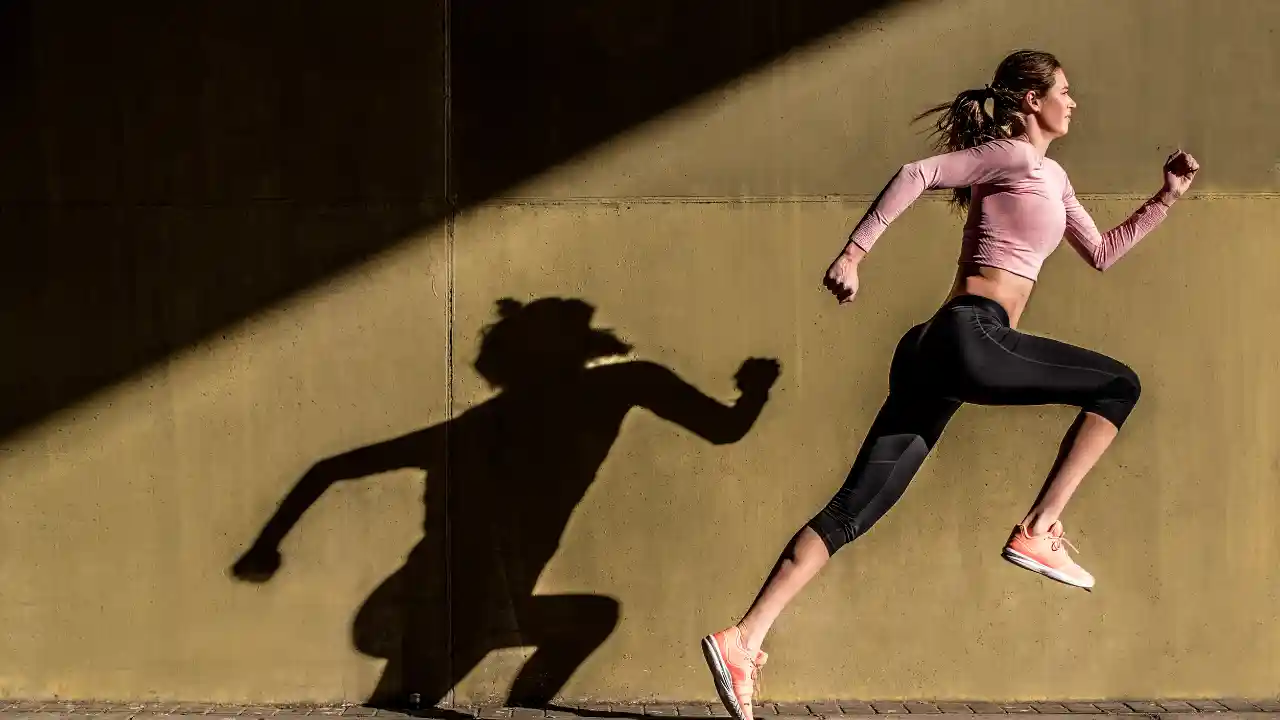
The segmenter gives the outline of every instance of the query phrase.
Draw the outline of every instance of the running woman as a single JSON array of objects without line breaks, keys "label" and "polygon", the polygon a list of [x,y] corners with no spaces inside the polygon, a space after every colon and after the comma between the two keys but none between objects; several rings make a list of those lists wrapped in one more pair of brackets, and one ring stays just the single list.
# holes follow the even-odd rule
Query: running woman
[{"label": "running woman", "polygon": [[1007,560],[1057,581],[1088,589],[1095,579],[1072,560],[1060,518],[1072,494],[1116,436],[1140,398],[1140,382],[1132,368],[1103,354],[1016,330],[1043,263],[1065,237],[1076,252],[1097,271],[1107,270],[1166,218],[1171,206],[1188,190],[1199,167],[1193,156],[1178,150],[1165,161],[1163,187],[1117,227],[1102,234],[1078,199],[1063,167],[1045,155],[1052,141],[1067,134],[1075,107],[1062,66],[1051,53],[1023,49],[1003,59],[988,87],[961,92],[954,100],[926,111],[921,117],[934,116],[940,154],[902,166],[852,231],[849,241],[828,269],[823,284],[844,305],[857,295],[859,265],[889,225],[926,190],[951,189],[953,203],[967,210],[956,277],[949,297],[931,319],[910,329],[898,342],[889,371],[889,390],[845,481],[827,505],[792,537],[741,622],[702,639],[702,648],[722,702],[736,720],[751,720],[754,687],[768,656],[760,646],[781,611],[841,547],[867,532],[899,499],[960,405],[1067,405],[1081,409],[1064,438],[1060,456],[1039,497],[1011,533],[1002,551]]}]

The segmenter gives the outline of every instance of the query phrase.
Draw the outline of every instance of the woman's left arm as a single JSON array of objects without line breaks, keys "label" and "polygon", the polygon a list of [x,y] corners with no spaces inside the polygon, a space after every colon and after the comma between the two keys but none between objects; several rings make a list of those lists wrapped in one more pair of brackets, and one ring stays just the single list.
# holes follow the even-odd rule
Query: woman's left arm
[{"label": "woman's left arm", "polygon": [[1100,233],[1089,213],[1079,202],[1069,180],[1065,184],[1063,200],[1066,211],[1066,233],[1069,241],[1079,254],[1097,270],[1104,271],[1113,265],[1144,237],[1161,224],[1166,217],[1169,209],[1189,188],[1199,165],[1191,155],[1179,150],[1170,156],[1164,166],[1164,185],[1159,193],[1144,203],[1122,223],[1105,233]]}]

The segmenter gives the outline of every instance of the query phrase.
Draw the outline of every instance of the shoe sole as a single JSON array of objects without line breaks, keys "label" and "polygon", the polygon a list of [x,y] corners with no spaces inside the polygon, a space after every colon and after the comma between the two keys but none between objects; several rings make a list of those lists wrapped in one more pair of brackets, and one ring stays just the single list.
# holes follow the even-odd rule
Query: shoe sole
[{"label": "shoe sole", "polygon": [[1037,573],[1059,582],[1091,591],[1093,587],[1092,583],[1087,585],[1058,570],[1045,565],[1034,559],[1006,546],[1001,555],[1007,560],[1023,568]]},{"label": "shoe sole", "polygon": [[720,652],[718,645],[710,635],[702,639],[701,644],[704,657],[712,674],[718,696],[734,720],[746,720],[745,715],[733,691],[732,680],[727,664]]}]

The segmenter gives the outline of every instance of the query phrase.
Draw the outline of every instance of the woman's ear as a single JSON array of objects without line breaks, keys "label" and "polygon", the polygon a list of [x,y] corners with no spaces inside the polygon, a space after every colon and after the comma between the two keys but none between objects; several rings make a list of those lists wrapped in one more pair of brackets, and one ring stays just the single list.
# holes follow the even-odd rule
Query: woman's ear
[{"label": "woman's ear", "polygon": [[1041,99],[1035,90],[1029,90],[1023,95],[1022,102],[1024,112],[1035,113],[1041,108]]}]

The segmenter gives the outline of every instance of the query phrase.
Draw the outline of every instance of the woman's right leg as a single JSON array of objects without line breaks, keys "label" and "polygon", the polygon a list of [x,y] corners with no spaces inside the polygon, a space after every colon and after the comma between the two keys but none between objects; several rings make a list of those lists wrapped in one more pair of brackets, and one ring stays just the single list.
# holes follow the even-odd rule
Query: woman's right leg
[{"label": "woman's right leg", "polygon": [[908,389],[891,395],[880,410],[844,483],[827,505],[793,536],[759,593],[738,626],[748,649],[758,649],[779,614],[837,550],[865,533],[899,500],[961,403],[936,396],[911,397]]},{"label": "woman's right leg", "polygon": [[777,617],[838,549],[864,533],[898,501],[961,403],[930,392],[915,369],[918,365],[917,346],[926,326],[916,326],[898,344],[890,372],[890,392],[865,439],[846,480],[828,504],[792,537],[741,622],[703,639],[703,648],[720,696],[730,713],[739,720],[750,720],[755,678],[768,657],[759,648]]}]

